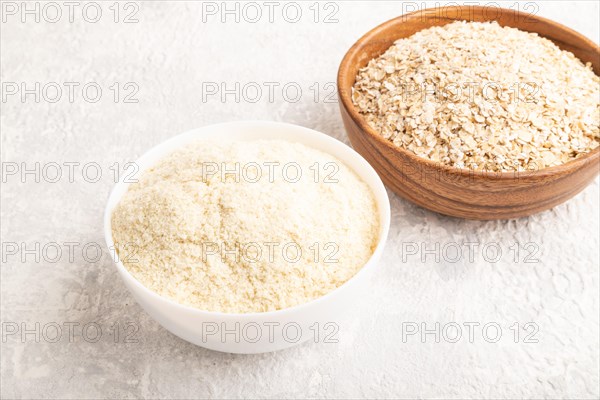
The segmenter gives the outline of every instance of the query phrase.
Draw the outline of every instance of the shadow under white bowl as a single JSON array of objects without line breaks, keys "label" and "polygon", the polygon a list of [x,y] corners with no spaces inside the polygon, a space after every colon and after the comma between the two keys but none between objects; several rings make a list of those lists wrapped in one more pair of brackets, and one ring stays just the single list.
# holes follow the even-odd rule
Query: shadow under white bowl
[{"label": "shadow under white bowl", "polygon": [[[316,329],[320,330],[318,340],[323,341],[323,324],[336,321],[337,317],[352,307],[353,302],[365,293],[366,283],[381,256],[390,225],[390,204],[384,185],[375,171],[365,159],[347,145],[325,134],[297,125],[264,121],[241,121],[207,126],[189,131],[174,137],[154,147],[137,160],[140,174],[169,153],[191,142],[202,140],[238,140],[243,141],[280,139],[300,143],[332,155],[352,169],[372,190],[377,203],[380,225],[379,240],[373,255],[358,273],[344,284],[328,294],[304,304],[272,312],[236,314],[206,311],[180,304],[148,289],[132,276],[119,260],[115,259],[119,273],[130,292],[147,313],[169,331],[187,341],[212,350],[234,353],[258,353],[274,351],[290,347],[310,339],[317,339]],[[108,249],[114,249],[111,224],[111,213],[127,190],[129,185],[121,180],[112,190],[104,215],[104,233]]]}]

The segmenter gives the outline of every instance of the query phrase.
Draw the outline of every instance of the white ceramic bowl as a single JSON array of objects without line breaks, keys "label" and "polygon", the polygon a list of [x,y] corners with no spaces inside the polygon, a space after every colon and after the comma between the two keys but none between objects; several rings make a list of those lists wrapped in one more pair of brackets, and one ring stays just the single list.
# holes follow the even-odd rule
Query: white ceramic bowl
[{"label": "white ceramic bowl", "polygon": [[[355,171],[371,189],[375,196],[379,211],[380,228],[378,245],[370,259],[356,275],[344,284],[326,295],[307,303],[274,312],[238,314],[210,312],[182,305],[159,295],[145,287],[131,275],[119,260],[115,259],[118,270],[125,284],[145,311],[165,328],[185,340],[200,346],[214,350],[233,353],[261,353],[287,348],[310,339],[323,341],[325,332],[333,333],[336,325],[324,325],[334,323],[343,312],[351,308],[353,301],[366,293],[364,289],[370,275],[381,256],[390,225],[390,204],[384,185],[375,171],[357,152],[341,142],[325,134],[303,127],[289,124],[263,121],[243,121],[206,126],[178,135],[151,149],[137,161],[141,173],[167,154],[187,143],[198,140],[217,140],[221,139],[238,140],[281,139],[300,143],[333,155]],[[111,213],[130,185],[121,181],[114,187],[107,204],[104,216],[104,231],[108,249],[114,248],[111,225]]]}]

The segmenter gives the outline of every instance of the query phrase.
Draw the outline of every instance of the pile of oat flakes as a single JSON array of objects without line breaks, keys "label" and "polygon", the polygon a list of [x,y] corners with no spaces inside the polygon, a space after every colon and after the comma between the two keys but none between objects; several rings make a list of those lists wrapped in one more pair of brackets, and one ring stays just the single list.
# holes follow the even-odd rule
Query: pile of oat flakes
[{"label": "pile of oat flakes", "polygon": [[443,26],[430,28],[398,41],[384,53],[359,71],[352,93],[352,101],[371,126],[385,138],[421,157],[453,167],[499,171],[534,170],[562,164],[596,148],[600,141],[600,78],[594,74],[590,65],[585,65],[571,53],[561,50],[550,41],[537,35],[492,23],[476,23],[460,21]]}]

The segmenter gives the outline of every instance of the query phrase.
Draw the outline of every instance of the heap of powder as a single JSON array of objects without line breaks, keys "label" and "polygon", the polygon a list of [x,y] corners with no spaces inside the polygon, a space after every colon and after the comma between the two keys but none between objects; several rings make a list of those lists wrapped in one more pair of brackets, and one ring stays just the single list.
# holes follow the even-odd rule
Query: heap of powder
[{"label": "heap of powder", "polygon": [[256,141],[198,142],[175,151],[144,172],[137,183],[132,184],[112,213],[112,234],[121,260],[132,275],[148,288],[179,303],[205,310],[233,313],[262,312],[277,310],[308,302],[332,291],[354,276],[370,258],[378,241],[379,221],[376,203],[370,188],[349,168],[332,156],[301,144],[278,140]]}]

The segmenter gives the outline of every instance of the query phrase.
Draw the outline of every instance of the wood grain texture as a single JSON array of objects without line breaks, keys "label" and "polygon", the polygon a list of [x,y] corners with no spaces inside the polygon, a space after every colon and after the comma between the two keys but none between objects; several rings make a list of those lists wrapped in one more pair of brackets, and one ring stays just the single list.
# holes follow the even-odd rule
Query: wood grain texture
[{"label": "wood grain texture", "polygon": [[407,37],[421,30],[434,26],[441,26],[457,20],[484,21],[497,21],[500,25],[514,27],[525,31],[534,32],[553,41],[560,48],[571,52],[584,62],[591,62],[595,73],[600,76],[600,51],[598,45],[576,32],[553,21],[513,10],[470,6],[460,7],[445,7],[441,16],[440,9],[422,10],[393,19],[373,29],[356,42],[342,60],[338,73],[338,88],[341,112],[345,127],[353,147],[369,161],[378,172],[385,184],[399,195],[425,208],[447,215],[471,219],[507,219],[525,216],[549,209],[569,199],[585,188],[600,172],[600,147],[577,159],[562,165],[529,172],[505,172],[477,171],[453,168],[419,157],[407,150],[397,147],[382,137],[369,126],[352,103],[351,92],[358,70],[366,65],[368,61],[382,54],[398,39]]}]

